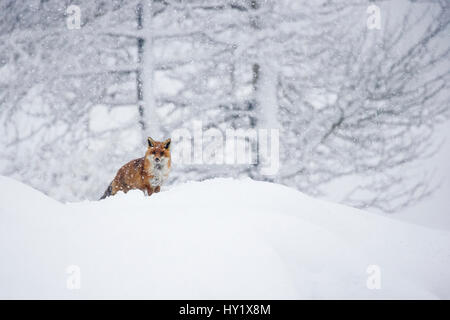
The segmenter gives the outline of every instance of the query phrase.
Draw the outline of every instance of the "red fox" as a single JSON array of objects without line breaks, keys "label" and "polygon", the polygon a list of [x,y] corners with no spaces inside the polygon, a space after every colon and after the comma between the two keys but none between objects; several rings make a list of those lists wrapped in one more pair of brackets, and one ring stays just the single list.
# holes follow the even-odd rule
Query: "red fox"
[{"label": "red fox", "polygon": [[137,189],[141,190],[149,196],[160,191],[161,186],[167,179],[170,171],[171,163],[170,145],[171,141],[170,138],[162,142],[156,141],[149,137],[148,140],[148,148],[144,157],[133,160],[121,167],[101,198],[102,199],[115,194],[120,191],[126,193],[132,189]]}]

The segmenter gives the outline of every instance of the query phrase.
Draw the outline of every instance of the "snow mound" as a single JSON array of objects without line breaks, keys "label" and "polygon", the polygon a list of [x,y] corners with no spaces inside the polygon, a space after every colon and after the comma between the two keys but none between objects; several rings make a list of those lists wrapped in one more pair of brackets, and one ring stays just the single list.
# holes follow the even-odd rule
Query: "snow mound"
[{"label": "snow mound", "polygon": [[[285,186],[250,180],[217,179],[183,184],[145,198],[140,191],[133,191],[100,201],[62,204],[12,179],[0,176],[0,298],[70,298],[231,299],[365,298],[374,299],[450,298],[450,234],[445,231],[430,229],[347,207],[313,199]],[[372,268],[379,270],[379,289],[368,289],[367,282],[373,280]],[[68,285],[75,275],[79,281],[79,288]]]}]

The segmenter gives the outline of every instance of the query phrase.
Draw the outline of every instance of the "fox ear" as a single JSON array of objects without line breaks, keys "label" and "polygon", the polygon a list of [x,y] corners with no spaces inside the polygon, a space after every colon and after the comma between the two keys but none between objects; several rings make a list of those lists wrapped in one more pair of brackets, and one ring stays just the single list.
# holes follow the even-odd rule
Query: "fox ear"
[{"label": "fox ear", "polygon": [[170,149],[171,139],[172,138],[168,138],[168,139],[164,141],[164,145],[165,149],[169,149],[168,150]]},{"label": "fox ear", "polygon": [[148,146],[150,147],[154,147],[155,145],[155,141],[150,137],[148,137]]}]

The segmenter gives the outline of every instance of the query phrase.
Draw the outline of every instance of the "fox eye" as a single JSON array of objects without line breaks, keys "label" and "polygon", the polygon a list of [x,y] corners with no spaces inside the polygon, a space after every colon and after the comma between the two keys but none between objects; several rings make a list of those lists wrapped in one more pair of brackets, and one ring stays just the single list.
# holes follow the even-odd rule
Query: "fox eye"
[{"label": "fox eye", "polygon": [[155,155],[156,153],[156,151],[152,151],[152,154]]}]

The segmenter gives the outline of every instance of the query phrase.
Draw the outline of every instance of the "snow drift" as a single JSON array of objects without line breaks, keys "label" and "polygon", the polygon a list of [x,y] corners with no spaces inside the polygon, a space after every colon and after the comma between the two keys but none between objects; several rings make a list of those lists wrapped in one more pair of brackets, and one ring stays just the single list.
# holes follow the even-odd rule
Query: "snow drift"
[{"label": "snow drift", "polygon": [[[139,190],[100,201],[62,204],[23,184],[5,177],[0,177],[0,298],[89,298],[251,299],[344,298],[450,298],[450,233],[431,229],[346,207],[313,199],[285,186],[249,180],[218,179],[183,184],[146,198]],[[80,288],[72,290],[67,288],[68,266],[80,267]],[[369,289],[367,283],[371,264],[379,266],[381,289]]]}]

